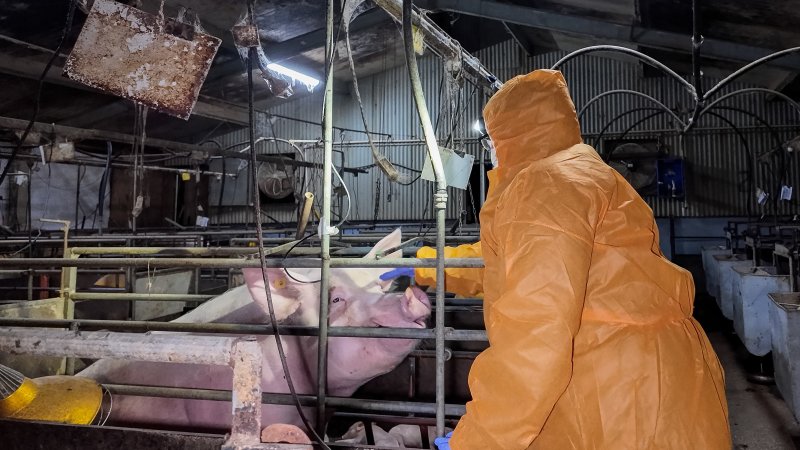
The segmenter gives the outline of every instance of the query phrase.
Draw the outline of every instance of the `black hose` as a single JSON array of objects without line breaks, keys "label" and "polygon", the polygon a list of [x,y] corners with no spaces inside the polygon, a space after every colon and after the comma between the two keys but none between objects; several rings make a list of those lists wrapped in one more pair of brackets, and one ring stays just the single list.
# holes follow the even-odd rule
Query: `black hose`
[{"label": "black hose", "polygon": [[626,116],[640,111],[662,111],[655,108],[639,107],[641,108],[635,108],[625,112],[619,114],[613,118],[602,128],[600,132],[594,140],[593,145],[596,148],[607,130],[612,125],[617,121]]},{"label": "black hose", "polygon": [[767,121],[757,114],[751,112],[743,109],[734,107],[719,106],[715,106],[712,109],[726,110],[743,114],[747,115],[757,120],[760,124],[764,126],[772,136],[778,146],[782,146],[782,141],[779,134],[777,132]]},{"label": "black hose", "polygon": [[222,164],[222,176],[220,182],[220,190],[218,198],[217,207],[217,212],[218,216],[221,215],[224,192],[226,177],[226,158],[223,154],[223,149],[221,145],[218,141],[212,139],[208,139],[199,143],[198,145],[202,145],[206,143],[211,143],[215,145],[220,152]]},{"label": "black hose", "polygon": [[[271,326],[274,330],[274,336],[285,380],[300,418],[307,429],[323,448],[330,450],[316,431],[304,413],[291,376],[286,357],[275,312],[269,280],[266,258],[261,216],[261,205],[256,173],[257,155],[255,144],[256,140],[255,131],[254,91],[253,82],[253,62],[257,55],[256,48],[250,47],[247,62],[248,90],[249,132],[250,146],[250,165],[249,170],[253,187],[252,196],[254,207],[258,246],[258,254],[261,266],[262,276]],[[250,21],[254,20],[254,6],[255,0],[249,0],[248,7]]]},{"label": "black hose", "polygon": [[104,203],[106,190],[111,168],[111,164],[113,147],[111,142],[107,140],[107,156],[106,163],[99,187],[99,196],[97,209],[98,211],[99,225],[98,225],[100,234],[102,234],[104,211]]},{"label": "black hose", "polygon": [[[628,134],[638,126],[646,121],[658,116],[664,113],[664,111],[658,111],[644,117],[635,122],[630,126],[626,129],[623,132],[619,137],[620,140],[624,139]],[[613,149],[609,153],[608,158],[610,159]]]},{"label": "black hose", "polygon": [[[753,155],[746,138],[739,128],[730,120],[724,116],[710,111],[708,111],[707,114],[714,116],[726,123],[730,127],[732,128],[739,138],[748,156],[747,173],[747,185],[748,183],[747,197],[754,191],[754,181]],[[745,201],[746,211],[748,218],[752,218],[753,213],[750,201]]]}]

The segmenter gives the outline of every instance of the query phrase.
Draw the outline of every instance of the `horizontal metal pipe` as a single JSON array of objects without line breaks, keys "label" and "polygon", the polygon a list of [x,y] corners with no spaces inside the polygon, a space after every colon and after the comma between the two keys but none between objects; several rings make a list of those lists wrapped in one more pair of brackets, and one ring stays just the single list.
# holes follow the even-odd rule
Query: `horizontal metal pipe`
[{"label": "horizontal metal pipe", "polygon": [[[143,166],[138,166],[140,169],[148,171],[155,171],[175,173],[186,173],[217,177],[218,176],[237,177],[238,173],[226,173],[209,171],[197,169],[185,169],[160,166],[145,165]],[[83,158],[76,158],[62,161],[58,163],[94,167],[106,167],[106,162],[99,160],[94,160]],[[136,167],[132,164],[120,163],[110,163],[111,167],[124,169]],[[17,155],[15,158],[28,160],[39,161],[41,157],[33,155]],[[2,152],[0,158],[10,158],[10,154]]]},{"label": "horizontal metal pipe", "polygon": [[[225,401],[231,401],[231,392],[223,390],[185,388],[113,384],[103,384],[114,395],[122,395],[173,398],[182,398],[198,400]],[[374,411],[414,414],[435,414],[435,404],[431,403],[394,401],[338,397],[326,397],[326,404],[331,406]],[[276,393],[262,393],[262,404],[294,405],[294,401],[291,395]],[[465,412],[465,406],[452,404],[446,406],[445,411],[448,416],[462,416]],[[317,400],[315,396],[301,394],[297,396],[302,405],[311,407],[316,406]]]},{"label": "horizontal metal pipe", "polygon": [[[243,228],[235,228],[204,230],[195,229],[183,231],[171,228],[151,227],[132,235],[127,229],[105,230],[112,234],[96,235],[92,230],[77,230],[75,235],[70,235],[70,242],[82,241],[95,242],[103,242],[107,240],[144,239],[164,238],[169,239],[181,239],[223,236],[227,237],[240,235],[245,236],[252,236],[254,230]],[[340,230],[344,233],[350,230],[359,230],[359,236],[344,235],[340,237],[348,238],[369,235],[384,237],[386,233],[381,233],[371,230],[376,226],[371,221],[367,223],[350,223]],[[434,227],[433,223],[429,221],[388,221],[378,223],[378,227],[389,228],[408,226],[418,227],[422,224]],[[291,222],[282,227],[271,228],[265,223],[264,234],[284,234],[292,237],[296,231]],[[38,242],[45,241],[56,236],[58,242],[63,242],[61,230],[42,230],[42,236],[34,240]],[[6,242],[10,239],[17,239],[18,243],[27,244],[31,238],[26,234],[16,234],[0,238],[0,242]],[[463,231],[473,231],[478,229],[466,226]]]},{"label": "horizontal metal pipe", "polygon": [[[55,319],[0,318],[0,327],[57,328],[66,328],[86,330],[141,331],[139,332],[156,331],[213,334],[215,333],[226,334],[274,335],[274,331],[269,324],[188,323],[111,320]],[[406,339],[429,339],[434,337],[434,329],[369,327],[331,327],[328,334],[333,337],[393,338]],[[487,341],[486,334],[484,330],[460,330],[445,328],[445,338],[450,341]],[[306,326],[280,326],[281,335],[308,336],[318,336],[318,328]]]},{"label": "horizontal metal pipe", "polygon": [[[480,354],[479,352],[457,351],[450,351],[446,352],[450,355],[446,360],[455,359],[474,359]],[[435,358],[435,350],[413,350],[410,356],[422,358]]]},{"label": "horizontal metal pipe", "polygon": [[[75,254],[87,256],[116,255],[145,256],[172,257],[184,256],[207,257],[217,257],[251,255],[256,253],[259,249],[252,247],[74,247],[71,251]],[[319,249],[303,247],[291,249],[291,246],[297,241],[289,241],[265,250],[266,255],[286,254],[289,250],[295,255],[312,256],[319,254]]]},{"label": "horizontal metal pipe", "polygon": [[171,254],[182,254],[194,256],[227,256],[249,254],[257,252],[257,248],[235,247],[73,247],[71,250],[73,254],[80,255],[107,255],[111,254],[126,255],[148,255]]},{"label": "horizontal metal pipe", "polygon": [[[13,270],[0,270],[0,274],[18,274],[27,275],[29,272],[34,275],[43,274],[48,274],[59,273],[63,272],[59,269],[20,269],[16,270],[12,269]],[[102,274],[104,275],[117,273],[122,274],[126,272],[122,270],[82,270],[81,273],[84,274]]]},{"label": "horizontal metal pipe", "polygon": [[[149,268],[188,267],[195,268],[260,268],[260,262],[254,259],[250,260],[226,258],[206,259],[192,258],[107,258],[85,259],[55,258],[7,258],[0,260],[0,267],[24,268],[47,267],[86,267],[101,268],[106,267],[113,268],[126,267]],[[435,266],[436,262],[435,258],[387,258],[379,260],[371,260],[363,258],[340,258],[331,260],[331,268],[382,268],[415,267],[431,268]],[[270,259],[266,261],[268,267],[275,268],[321,268],[321,260],[317,258],[294,258],[292,259]],[[472,268],[483,268],[483,258],[450,258],[445,261],[445,267]]]},{"label": "horizontal metal pipe", "polygon": [[[46,291],[60,291],[62,288],[58,286],[50,287],[37,287],[17,286],[11,287],[0,287],[0,290],[23,290]],[[105,293],[122,293],[127,292],[125,288],[90,288],[85,292],[98,293],[102,294]]]},{"label": "horizontal metal pipe", "polygon": [[70,300],[111,300],[134,301],[204,301],[216,297],[212,295],[186,294],[138,293],[129,293],[125,292],[117,293],[104,293],[82,292],[77,292],[70,294]]},{"label": "horizontal metal pipe", "polygon": [[232,337],[162,334],[139,334],[102,331],[97,332],[15,328],[0,328],[0,351],[17,355],[24,354],[43,356],[87,358],[92,359],[111,358],[118,359],[160,362],[191,363],[215,365],[229,365],[231,361],[232,347],[237,339]]},{"label": "horizontal metal pipe", "polygon": [[[332,244],[339,242],[346,243],[375,243],[381,240],[386,235],[378,235],[374,236],[344,236],[336,237],[331,239]],[[479,241],[479,237],[477,233],[473,235],[457,236],[446,237],[446,241],[453,243],[473,243]],[[256,242],[256,238],[251,238],[234,238],[230,239],[231,245],[240,244],[246,244]],[[264,244],[273,244],[289,242],[293,239],[290,238],[264,238]],[[318,238],[312,237],[307,241],[318,241]]]}]

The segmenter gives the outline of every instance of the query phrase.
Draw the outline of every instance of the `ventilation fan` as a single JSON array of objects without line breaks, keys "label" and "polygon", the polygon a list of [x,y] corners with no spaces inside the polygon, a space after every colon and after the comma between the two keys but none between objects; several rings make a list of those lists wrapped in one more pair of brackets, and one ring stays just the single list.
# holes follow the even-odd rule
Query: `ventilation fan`
[{"label": "ventilation fan", "polygon": [[637,143],[624,143],[614,148],[609,158],[609,165],[622,175],[640,195],[655,195],[657,188],[657,154],[651,149]]},{"label": "ventilation fan", "polygon": [[263,162],[258,166],[257,177],[259,189],[266,197],[275,200],[282,200],[293,194],[295,190],[295,178],[294,171],[287,165],[269,162]]}]

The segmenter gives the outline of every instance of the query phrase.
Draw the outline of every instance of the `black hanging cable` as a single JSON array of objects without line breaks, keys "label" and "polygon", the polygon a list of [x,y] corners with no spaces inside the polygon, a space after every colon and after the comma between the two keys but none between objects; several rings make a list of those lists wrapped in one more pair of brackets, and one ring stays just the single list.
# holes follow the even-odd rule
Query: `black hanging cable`
[{"label": "black hanging cable", "polygon": [[[286,357],[275,312],[270,286],[266,259],[261,216],[261,207],[256,175],[257,158],[255,144],[256,139],[255,132],[254,90],[253,83],[253,62],[257,55],[256,48],[250,47],[247,62],[248,90],[249,131],[250,147],[250,173],[254,185],[252,193],[254,207],[258,246],[258,251],[269,315],[271,325],[274,331],[274,335],[284,377],[298,413],[305,426],[322,448],[330,450],[322,438],[318,434],[304,413],[291,376]],[[248,0],[248,7],[249,19],[254,25],[254,6],[255,0]]]},{"label": "black hanging cable", "polygon": [[634,114],[641,111],[662,111],[656,108],[646,107],[642,107],[629,110],[619,114],[606,123],[599,133],[595,138],[592,147],[597,148],[603,137],[608,129],[615,123],[619,120],[629,115]]},{"label": "black hanging cable", "polygon": [[44,79],[55,61],[58,57],[68,34],[71,29],[76,7],[76,0],[70,0],[66,19],[60,40],[57,46],[38,79],[38,83],[34,103],[34,108],[33,113],[24,131],[13,150],[0,176],[0,186],[3,183],[19,151],[22,147],[33,127],[39,114],[41,94],[43,89]]},{"label": "black hanging cable", "polygon": [[[98,203],[97,208],[98,213],[96,215],[99,219],[99,231],[102,235],[104,212],[104,203],[107,185],[110,176],[112,156],[113,149],[111,141],[107,141],[107,156],[105,168],[100,182]],[[94,223],[92,227],[94,229]]]},{"label": "black hanging cable", "polygon": [[739,128],[730,120],[726,117],[714,112],[707,112],[707,114],[718,118],[732,128],[739,138],[745,150],[748,157],[747,166],[747,178],[746,180],[747,188],[745,205],[746,209],[746,213],[749,218],[752,218],[753,214],[751,203],[748,197],[750,194],[755,192],[755,188],[754,169],[753,165],[754,157],[746,138]]},{"label": "black hanging cable", "polygon": [[[222,170],[221,168],[222,175],[220,181],[220,189],[218,197],[217,208],[217,214],[219,218],[221,216],[222,206],[226,179],[227,175],[226,168],[226,158],[223,154],[221,157]],[[197,145],[201,146],[207,143],[211,143],[215,145],[222,155],[223,149],[221,145],[218,141],[211,139],[207,139],[202,141]],[[220,219],[218,225],[222,226],[222,222]]]},{"label": "black hanging cable", "polygon": [[293,245],[289,249],[284,255],[282,259],[282,262],[284,266],[283,270],[289,278],[299,283],[304,284],[313,284],[320,283],[322,279],[307,281],[300,280],[291,275],[288,270],[285,266],[285,263],[291,252],[297,247],[307,240],[315,235],[314,233],[310,233],[298,241]]}]

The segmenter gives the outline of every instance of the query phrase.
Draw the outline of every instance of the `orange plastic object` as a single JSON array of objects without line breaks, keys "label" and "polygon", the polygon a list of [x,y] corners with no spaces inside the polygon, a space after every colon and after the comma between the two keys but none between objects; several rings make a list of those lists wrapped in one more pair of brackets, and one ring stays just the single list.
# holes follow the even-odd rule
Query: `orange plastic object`
[{"label": "orange plastic object", "polygon": [[[731,448],[723,370],[705,334],[693,317],[694,286],[690,273],[666,260],[660,251],[658,232],[651,209],[622,177],[602,161],[592,148],[582,144],[576,113],[561,73],[541,70],[511,80],[488,102],[483,114],[496,148],[500,166],[490,173],[490,191],[481,215],[481,248],[486,267],[483,279],[485,321],[491,346],[477,358],[468,377],[472,398],[450,442],[452,450],[493,449],[682,449],[727,450]],[[457,277],[447,281],[447,290],[467,295],[481,279],[464,280]]]}]

